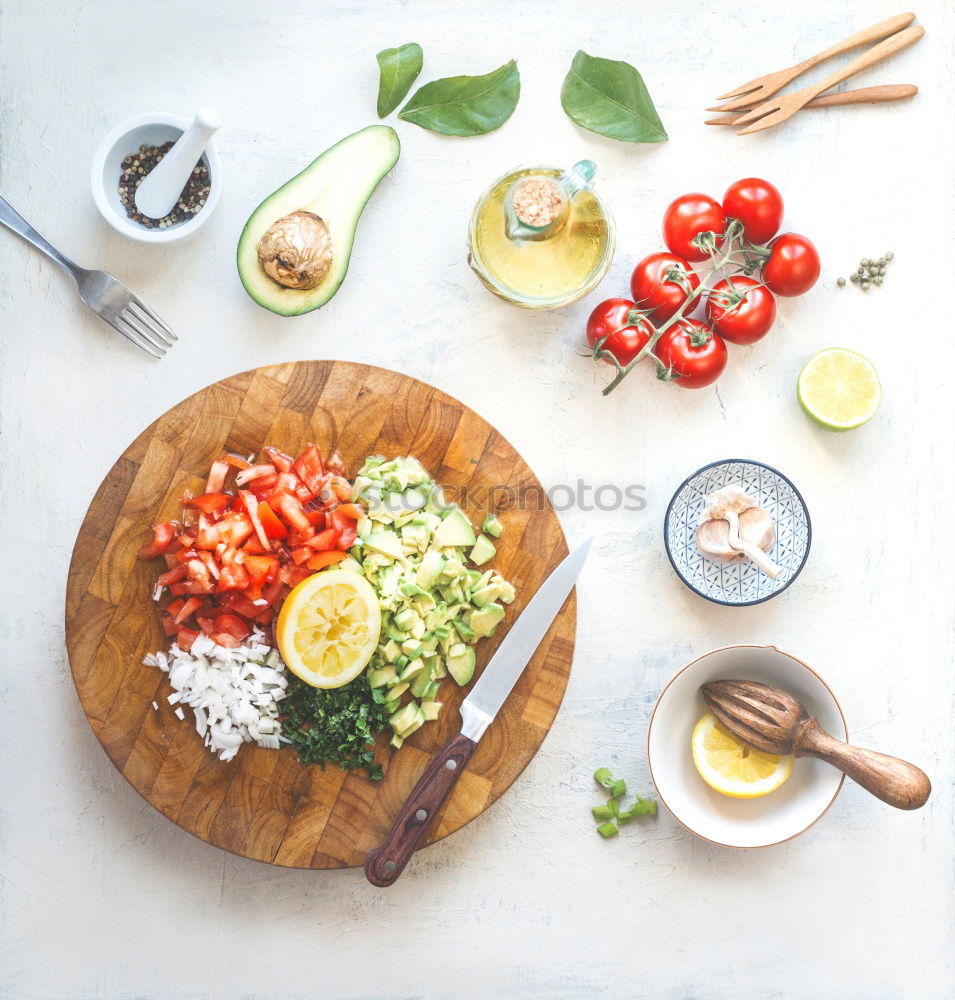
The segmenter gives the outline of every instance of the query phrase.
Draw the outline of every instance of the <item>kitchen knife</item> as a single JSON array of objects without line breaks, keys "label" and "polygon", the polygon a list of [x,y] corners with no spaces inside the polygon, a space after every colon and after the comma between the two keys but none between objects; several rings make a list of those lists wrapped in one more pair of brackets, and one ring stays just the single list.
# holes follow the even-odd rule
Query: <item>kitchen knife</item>
[{"label": "kitchen knife", "polygon": [[591,548],[591,538],[564,559],[543,583],[509,631],[461,707],[462,729],[430,762],[398,814],[383,844],[367,853],[364,869],[369,882],[380,887],[390,886],[397,880],[433,819],[447,799],[484,733],[497,714],[556,617],[573,587]]}]

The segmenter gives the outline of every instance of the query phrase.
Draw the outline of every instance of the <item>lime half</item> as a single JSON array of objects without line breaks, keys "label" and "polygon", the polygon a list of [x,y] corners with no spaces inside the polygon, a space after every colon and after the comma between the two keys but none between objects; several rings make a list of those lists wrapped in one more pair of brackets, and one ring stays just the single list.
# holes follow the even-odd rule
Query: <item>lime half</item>
[{"label": "lime half", "polygon": [[797,396],[801,407],[808,416],[821,426],[833,431],[844,431],[856,428],[867,422],[878,409],[882,396],[881,386],[874,366],[866,357],[846,349],[830,348],[818,352],[807,361],[797,379]]}]

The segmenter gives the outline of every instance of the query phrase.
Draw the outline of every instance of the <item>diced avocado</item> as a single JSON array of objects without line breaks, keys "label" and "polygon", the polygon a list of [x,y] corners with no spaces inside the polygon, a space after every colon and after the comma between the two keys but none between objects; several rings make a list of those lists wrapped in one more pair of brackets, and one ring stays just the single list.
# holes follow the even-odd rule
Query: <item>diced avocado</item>
[{"label": "diced avocado", "polygon": [[432,668],[432,675],[435,681],[439,681],[447,676],[446,661],[444,657],[438,657]]},{"label": "diced avocado", "polygon": [[423,696],[425,703],[432,701],[436,698],[440,686],[438,681],[434,680],[428,687]]},{"label": "diced avocado", "polygon": [[411,685],[411,693],[414,697],[419,698],[423,697],[432,682],[432,670],[429,668],[418,673]]},{"label": "diced avocado", "polygon": [[508,582],[497,576],[494,582],[499,591],[498,599],[504,603],[509,604],[513,602],[515,598],[515,591],[513,586]]},{"label": "diced avocado", "polygon": [[398,643],[393,640],[389,640],[382,648],[382,654],[387,661],[387,662],[392,663],[401,655],[401,648]]},{"label": "diced avocado", "polygon": [[407,657],[413,657],[417,655],[420,650],[421,645],[419,641],[413,638],[405,639],[401,644],[401,652]]},{"label": "diced avocado", "polygon": [[472,549],[470,555],[471,561],[480,566],[492,559],[496,554],[496,550],[493,544],[487,536],[482,534],[477,540]]},{"label": "diced avocado", "polygon": [[405,555],[398,535],[392,531],[386,529],[370,533],[364,541],[365,548],[379,552],[396,560],[400,559]]},{"label": "diced avocado", "polygon": [[[394,129],[384,125],[372,125],[339,141],[316,158],[306,168],[265,199],[248,218],[237,246],[237,270],[247,292],[257,303],[281,316],[294,316],[319,308],[332,298],[346,277],[358,221],[373,191],[398,160],[400,145]],[[273,279],[260,262],[265,255],[268,267],[284,282]],[[312,246],[320,239],[328,246],[324,254]],[[324,270],[311,264],[313,258],[324,264]],[[293,259],[285,262],[280,253],[291,253]],[[299,259],[303,241],[306,260]]]},{"label": "diced avocado", "polygon": [[403,740],[406,740],[415,732],[427,721],[424,716],[423,711],[422,710],[420,716],[402,732],[402,736]]},{"label": "diced avocado", "polygon": [[495,538],[500,538],[503,532],[503,526],[494,514],[490,514],[485,517],[482,526],[482,531],[487,534]]},{"label": "diced avocado", "polygon": [[390,716],[389,722],[393,730],[404,738],[413,724],[419,720],[423,722],[423,712],[415,702],[411,702]]},{"label": "diced avocado", "polygon": [[383,710],[386,714],[390,715],[396,711],[400,704],[400,696],[389,700],[383,704]]},{"label": "diced avocado", "polygon": [[392,737],[390,741],[390,745],[396,749],[400,749],[402,746],[404,741],[402,737],[395,733]]},{"label": "diced avocado", "polygon": [[448,651],[448,657],[454,657],[463,655],[466,651],[467,647],[464,643],[456,643],[451,646]]},{"label": "diced avocado", "polygon": [[395,626],[403,631],[408,631],[417,616],[413,610],[409,608],[405,608],[395,614],[393,621]]},{"label": "diced avocado", "polygon": [[404,681],[409,681],[417,675],[424,667],[424,661],[419,658],[411,660],[401,672],[399,680]]},{"label": "diced avocado", "polygon": [[461,638],[468,640],[474,639],[478,633],[465,622],[461,619],[454,619],[453,624]]},{"label": "diced avocado", "polygon": [[474,531],[466,515],[459,508],[452,508],[435,531],[432,540],[432,544],[437,547],[474,545],[475,541]]},{"label": "diced avocado", "polygon": [[394,668],[389,665],[383,668],[370,670],[368,674],[369,683],[372,688],[384,687],[393,684],[398,680],[398,676]]},{"label": "diced avocado", "polygon": [[400,681],[388,688],[388,693],[390,700],[399,699],[410,687],[410,683]]},{"label": "diced avocado", "polygon": [[447,669],[459,686],[463,686],[469,683],[474,674],[476,658],[473,648],[460,645],[461,652],[447,657]]},{"label": "diced avocado", "polygon": [[478,607],[482,607],[498,599],[500,595],[500,586],[495,583],[491,583],[474,592],[471,596],[472,603]]},{"label": "diced avocado", "polygon": [[450,635],[450,626],[442,623],[434,627],[434,631],[436,636],[441,639],[448,638]]},{"label": "diced avocado", "polygon": [[437,721],[442,707],[442,702],[430,701],[426,701],[422,703],[421,708],[426,721]]},{"label": "diced avocado", "polygon": [[479,636],[488,636],[505,615],[504,609],[500,604],[492,603],[473,611],[470,620],[470,628]]},{"label": "diced avocado", "polygon": [[433,587],[444,570],[446,562],[445,558],[440,552],[430,549],[424,553],[421,564],[416,573],[415,582],[418,587],[429,590]]},{"label": "diced avocado", "polygon": [[442,573],[442,577],[448,580],[452,580],[456,579],[465,573],[465,568],[462,562],[457,557],[448,557],[445,564],[444,569]]}]

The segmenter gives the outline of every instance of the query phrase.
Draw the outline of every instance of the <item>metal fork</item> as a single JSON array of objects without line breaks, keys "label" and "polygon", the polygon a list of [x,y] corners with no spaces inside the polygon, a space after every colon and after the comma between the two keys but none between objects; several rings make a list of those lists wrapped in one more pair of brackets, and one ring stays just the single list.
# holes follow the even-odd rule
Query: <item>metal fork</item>
[{"label": "metal fork", "polygon": [[727,112],[735,110],[742,111],[766,100],[804,72],[824,61],[855,48],[892,35],[911,24],[915,19],[915,13],[903,13],[878,23],[847,38],[816,55],[787,69],[764,75],[722,95],[718,100],[734,99],[725,104],[706,109],[710,111]]},{"label": "metal fork", "polygon": [[0,223],[39,250],[72,275],[77,283],[81,299],[86,305],[131,342],[155,358],[162,358],[177,337],[163,320],[124,284],[105,271],[83,269],[59,251],[26,222],[4,198],[0,197]]}]

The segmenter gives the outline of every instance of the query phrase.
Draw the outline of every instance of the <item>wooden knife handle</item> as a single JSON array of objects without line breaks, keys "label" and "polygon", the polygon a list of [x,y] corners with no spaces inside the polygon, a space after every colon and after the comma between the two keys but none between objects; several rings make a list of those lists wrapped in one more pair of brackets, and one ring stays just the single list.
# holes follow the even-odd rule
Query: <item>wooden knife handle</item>
[{"label": "wooden knife handle", "polygon": [[807,69],[836,55],[841,54],[859,46],[870,43],[894,34],[912,23],[915,19],[915,13],[907,12],[889,18],[856,33],[848,37],[815,56],[804,61]]},{"label": "wooden knife handle", "polygon": [[912,26],[904,29],[878,43],[804,92],[811,96],[816,96],[843,81],[919,40],[924,34],[924,29],[919,26]]},{"label": "wooden knife handle", "polygon": [[398,879],[422,837],[447,799],[474,751],[477,743],[460,733],[453,738],[429,764],[397,815],[389,832],[381,846],[367,852],[364,869],[369,882],[380,887],[390,886]]},{"label": "wooden knife handle", "polygon": [[813,757],[826,761],[839,769],[879,799],[896,808],[910,810],[919,808],[925,804],[931,792],[931,784],[928,777],[920,768],[903,760],[874,751],[856,747],[832,737],[821,728],[813,717],[804,727],[795,747],[795,757]]}]

